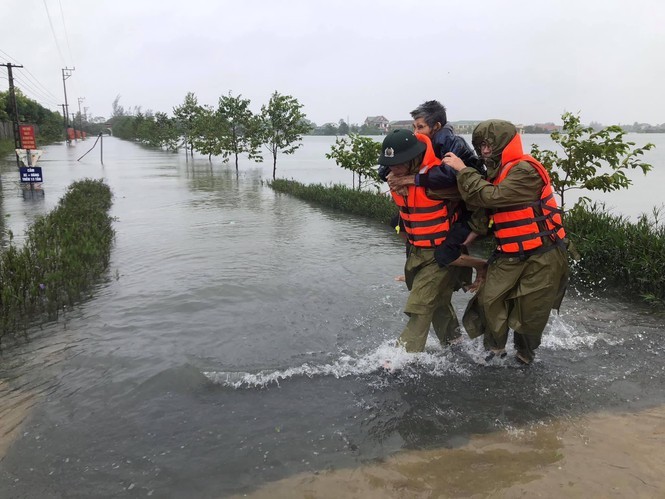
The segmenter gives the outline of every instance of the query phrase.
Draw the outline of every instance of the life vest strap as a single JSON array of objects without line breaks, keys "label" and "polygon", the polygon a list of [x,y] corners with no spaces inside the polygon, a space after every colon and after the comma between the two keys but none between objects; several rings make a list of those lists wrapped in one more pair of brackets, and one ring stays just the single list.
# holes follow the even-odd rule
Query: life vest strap
[{"label": "life vest strap", "polygon": [[430,234],[409,234],[408,237],[411,242],[429,240],[433,241],[437,239],[444,239],[447,237],[448,231],[441,231],[436,233]]},{"label": "life vest strap", "polygon": [[524,241],[533,240],[535,239],[553,235],[556,232],[552,229],[553,230],[548,229],[534,234],[532,233],[523,235],[513,236],[501,238],[497,238],[497,244],[501,246],[512,243],[519,243]]},{"label": "life vest strap", "polygon": [[432,206],[422,207],[404,206],[400,206],[400,211],[407,214],[422,214],[431,213],[442,210],[445,206],[445,203],[438,203]]},{"label": "life vest strap", "polygon": [[551,245],[543,246],[530,250],[525,250],[517,252],[506,252],[495,250],[488,260],[488,265],[499,258],[514,257],[518,257],[522,260],[525,260],[531,256],[546,253],[554,249],[559,248],[565,249],[565,244],[564,240],[557,238]]},{"label": "life vest strap", "polygon": [[542,222],[547,220],[548,216],[542,215],[544,216],[539,216],[517,220],[511,221],[499,222],[495,222],[494,225],[495,230],[525,226],[534,223]]}]

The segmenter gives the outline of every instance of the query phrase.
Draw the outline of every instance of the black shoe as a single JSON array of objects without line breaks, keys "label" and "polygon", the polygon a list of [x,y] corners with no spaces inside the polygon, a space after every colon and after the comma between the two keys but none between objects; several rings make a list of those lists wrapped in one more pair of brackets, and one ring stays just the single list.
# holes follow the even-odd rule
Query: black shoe
[{"label": "black shoe", "polygon": [[497,351],[491,350],[485,358],[485,362],[489,362],[493,360],[498,354],[501,359],[503,359],[507,356],[507,352],[504,350],[495,350]]}]

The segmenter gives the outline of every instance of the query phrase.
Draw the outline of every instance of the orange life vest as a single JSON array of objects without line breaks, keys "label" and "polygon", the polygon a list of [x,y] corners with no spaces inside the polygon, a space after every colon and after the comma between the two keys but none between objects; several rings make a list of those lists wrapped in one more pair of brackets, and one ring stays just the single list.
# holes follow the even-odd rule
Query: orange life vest
[{"label": "orange life vest", "polygon": [[[403,196],[391,190],[392,197],[400,209],[400,214],[409,244],[420,247],[434,247],[443,243],[447,237],[451,224],[457,219],[457,211],[450,212],[447,200],[434,200],[427,197],[425,187],[410,185],[408,189],[408,196]],[[419,173],[426,173],[430,168],[441,165],[441,160],[435,156],[429,137],[423,134],[415,133],[417,139],[426,144],[425,155]]]},{"label": "orange life vest", "polygon": [[[558,206],[547,171],[541,163],[531,156],[523,153],[520,136],[518,133],[506,147],[503,152],[501,161],[503,165],[497,176],[492,182],[495,186],[503,181],[513,167],[522,161],[526,161],[536,169],[544,183],[539,200],[526,205],[514,206],[493,210],[491,217],[494,233],[498,245],[496,250],[503,254],[515,254],[523,256],[546,251],[562,244],[566,236],[562,222],[562,211]],[[548,238],[553,244],[548,245],[543,244]]]}]

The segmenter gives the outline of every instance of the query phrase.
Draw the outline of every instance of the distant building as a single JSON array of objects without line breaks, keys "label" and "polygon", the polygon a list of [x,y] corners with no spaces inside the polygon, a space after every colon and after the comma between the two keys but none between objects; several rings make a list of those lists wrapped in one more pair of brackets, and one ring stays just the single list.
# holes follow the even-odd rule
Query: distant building
[{"label": "distant building", "polygon": [[462,120],[460,121],[451,121],[449,122],[453,127],[455,133],[462,135],[470,135],[475,127],[480,123],[480,121],[466,120]]},{"label": "distant building", "polygon": [[551,122],[547,122],[549,123],[537,123],[533,125],[536,128],[544,131],[545,132],[550,133],[554,131],[559,131],[563,128],[562,127]]},{"label": "distant building", "polygon": [[364,123],[366,126],[380,129],[384,132],[388,131],[390,123],[388,119],[383,116],[369,116],[365,119]]},{"label": "distant building", "polygon": [[412,130],[413,126],[413,120],[399,120],[397,121],[393,121],[389,123],[389,129],[391,130],[402,129]]}]

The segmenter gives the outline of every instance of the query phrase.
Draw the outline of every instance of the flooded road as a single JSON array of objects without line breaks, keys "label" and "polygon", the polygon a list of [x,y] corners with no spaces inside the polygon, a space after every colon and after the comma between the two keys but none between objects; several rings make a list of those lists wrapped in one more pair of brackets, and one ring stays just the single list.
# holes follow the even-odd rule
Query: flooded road
[{"label": "flooded road", "polygon": [[[480,343],[469,341],[445,351],[430,338],[425,354],[404,355],[392,346],[404,323],[405,286],[393,280],[404,264],[403,244],[386,226],[321,208],[272,191],[264,182],[271,169],[247,162],[237,175],[233,167],[145,148],[112,138],[104,138],[104,166],[93,153],[76,162],[92,143],[46,147],[44,162],[45,195],[24,198],[18,188],[15,166],[4,164],[2,177],[4,223],[20,242],[26,224],[55,205],[68,185],[77,178],[104,178],[113,190],[116,239],[108,275],[82,304],[66,312],[64,319],[30,331],[30,339],[2,352],[0,393],[4,457],[0,463],[0,497],[224,497],[240,494],[277,494],[293,489],[299,498],[311,493],[296,484],[322,482],[312,497],[331,497],[353,473],[385,476],[372,491],[378,495],[411,497],[483,495],[512,488],[525,481],[525,468],[558,466],[574,432],[585,421],[607,418],[613,441],[633,442],[635,428],[621,429],[629,414],[640,412],[659,422],[658,408],[665,403],[665,319],[638,306],[596,293],[592,296],[568,293],[560,316],[551,317],[535,366],[519,369],[511,357],[486,366]],[[329,148],[330,138],[310,137],[298,155],[278,159],[277,175],[307,181],[350,181],[350,175],[320,158]],[[421,489],[415,485],[422,473],[443,462],[449,475],[468,476],[465,484],[442,481]],[[455,293],[454,306],[461,315],[469,295]],[[662,446],[662,425],[653,424],[652,441]],[[616,475],[639,476],[647,471],[617,468]],[[393,373],[376,369],[387,358],[396,369]],[[636,493],[649,498],[649,484]],[[499,469],[508,460],[517,462],[513,468]],[[486,485],[499,472],[499,485]],[[543,431],[530,445],[528,435]],[[401,490],[395,483],[399,474],[404,477]],[[599,488],[597,497],[613,495]]]}]

